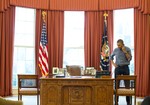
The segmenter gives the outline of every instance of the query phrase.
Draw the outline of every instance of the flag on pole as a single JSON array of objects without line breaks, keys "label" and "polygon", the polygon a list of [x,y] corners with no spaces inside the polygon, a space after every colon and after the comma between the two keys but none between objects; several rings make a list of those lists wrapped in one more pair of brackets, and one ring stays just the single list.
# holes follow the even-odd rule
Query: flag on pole
[{"label": "flag on pole", "polygon": [[41,37],[40,41],[39,54],[39,64],[38,64],[42,74],[42,76],[47,76],[49,72],[48,63],[48,49],[47,51],[48,47],[47,35],[46,26],[45,19],[46,13],[44,10],[42,13],[43,22],[42,20],[42,26]]},{"label": "flag on pole", "polygon": [[109,48],[107,34],[107,22],[106,17],[107,19],[108,14],[104,13],[104,32],[102,38],[102,43],[100,57],[100,66],[101,70],[109,70]]}]

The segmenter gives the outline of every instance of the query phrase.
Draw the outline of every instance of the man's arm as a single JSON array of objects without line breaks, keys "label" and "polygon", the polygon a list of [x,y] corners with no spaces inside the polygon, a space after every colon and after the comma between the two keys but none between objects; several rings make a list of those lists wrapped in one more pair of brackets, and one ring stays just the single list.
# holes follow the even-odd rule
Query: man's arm
[{"label": "man's arm", "polygon": [[131,59],[131,55],[127,52],[125,52],[125,55],[129,62]]},{"label": "man's arm", "polygon": [[129,61],[130,61],[132,57],[131,54],[131,50],[129,51],[127,51],[125,47],[122,47],[122,51],[123,51],[125,55],[128,60]]},{"label": "man's arm", "polygon": [[116,68],[117,67],[116,62],[115,64],[113,60],[111,60],[112,65]]},{"label": "man's arm", "polygon": [[112,60],[114,60],[115,52],[114,50],[110,57],[110,60],[112,64],[115,68],[117,67],[116,63]]}]

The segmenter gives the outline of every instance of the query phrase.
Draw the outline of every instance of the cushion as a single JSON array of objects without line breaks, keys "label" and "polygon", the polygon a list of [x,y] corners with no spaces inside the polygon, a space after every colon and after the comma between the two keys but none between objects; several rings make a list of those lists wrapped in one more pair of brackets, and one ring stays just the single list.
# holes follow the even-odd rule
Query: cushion
[{"label": "cushion", "polygon": [[135,91],[132,89],[133,90],[129,89],[117,89],[117,93],[120,94],[130,94],[128,95],[132,94],[130,95],[135,94]]},{"label": "cushion", "polygon": [[0,105],[23,105],[23,102],[22,101],[18,101],[8,100],[1,97],[0,98]]}]

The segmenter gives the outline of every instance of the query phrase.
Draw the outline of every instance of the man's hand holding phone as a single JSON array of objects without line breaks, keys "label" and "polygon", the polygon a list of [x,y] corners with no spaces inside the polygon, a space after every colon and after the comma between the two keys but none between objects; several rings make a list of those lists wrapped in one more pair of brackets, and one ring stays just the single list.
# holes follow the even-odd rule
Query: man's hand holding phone
[{"label": "man's hand holding phone", "polygon": [[122,50],[126,55],[127,53],[125,46],[122,46]]}]

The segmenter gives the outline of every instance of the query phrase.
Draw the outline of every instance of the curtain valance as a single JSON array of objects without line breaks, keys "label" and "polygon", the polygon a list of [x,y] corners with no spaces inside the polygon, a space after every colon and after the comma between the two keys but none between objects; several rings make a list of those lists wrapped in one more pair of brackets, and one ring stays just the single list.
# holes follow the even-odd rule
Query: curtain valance
[{"label": "curtain valance", "polygon": [[51,0],[10,0],[10,5],[19,6],[32,8],[41,9],[49,9],[49,1]]},{"label": "curtain valance", "polygon": [[0,0],[0,12],[4,11],[6,9],[10,6],[10,0]]},{"label": "curtain valance", "polygon": [[130,8],[134,8],[139,6],[139,0],[99,0],[99,10],[110,10],[121,9]]},{"label": "curtain valance", "polygon": [[39,9],[54,10],[66,10],[71,11],[69,10],[76,11],[91,11],[108,10],[120,9],[131,8],[137,8],[142,12],[145,14],[150,14],[150,0],[0,0],[0,12],[1,12],[7,9],[10,5],[26,7],[31,8]]},{"label": "curtain valance", "polygon": [[142,14],[150,14],[150,0],[139,0],[139,4],[138,9],[142,12],[144,13]]},{"label": "curtain valance", "polygon": [[83,11],[81,10],[85,11],[89,11],[87,10],[91,11],[96,10],[97,12],[98,8],[98,4],[99,0],[50,0],[50,10],[75,10],[79,11],[77,10]]}]

